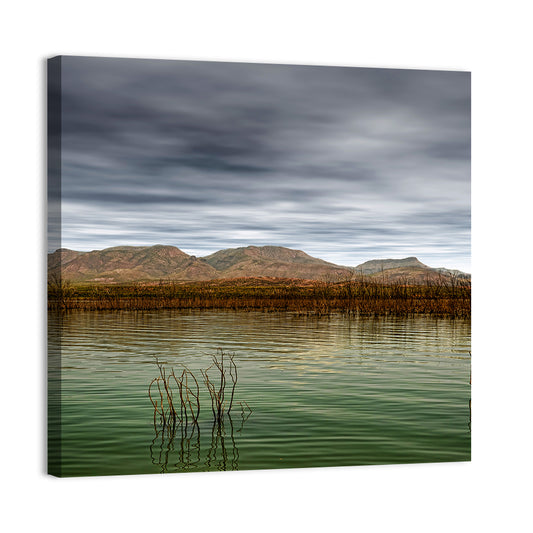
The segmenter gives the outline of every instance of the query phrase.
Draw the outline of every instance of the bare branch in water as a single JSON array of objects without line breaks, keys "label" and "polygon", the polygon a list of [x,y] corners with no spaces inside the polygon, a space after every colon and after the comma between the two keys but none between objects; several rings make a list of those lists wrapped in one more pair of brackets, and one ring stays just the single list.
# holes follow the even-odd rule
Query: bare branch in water
[{"label": "bare branch in water", "polygon": [[[198,380],[192,371],[186,366],[182,364],[183,370],[178,376],[172,367],[169,372],[156,356],[155,361],[160,375],[153,379],[148,388],[148,394],[154,409],[154,426],[157,426],[157,420],[159,416],[159,423],[164,429],[170,426],[175,427],[176,423],[187,425],[191,423],[197,426],[200,413],[200,388]],[[234,354],[218,349],[217,353],[212,357],[212,364],[205,370],[200,370],[205,385],[210,397],[212,411],[215,422],[221,422],[225,414],[229,415],[233,406],[238,378],[238,372]],[[228,384],[228,375],[231,382],[231,389],[229,393],[229,406],[226,400],[226,388]],[[154,397],[153,390],[156,386],[159,397]],[[240,402],[243,420],[244,418],[244,404]],[[250,413],[246,418],[250,416],[251,410],[246,402],[244,402]],[[177,408],[179,397],[179,415]],[[212,373],[218,374],[213,378]]]}]

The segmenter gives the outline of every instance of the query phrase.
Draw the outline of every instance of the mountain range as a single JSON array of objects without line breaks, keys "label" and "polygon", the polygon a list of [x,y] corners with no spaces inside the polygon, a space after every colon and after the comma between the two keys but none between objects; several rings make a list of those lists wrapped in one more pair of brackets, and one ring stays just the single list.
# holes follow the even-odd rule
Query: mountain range
[{"label": "mountain range", "polygon": [[118,283],[165,280],[184,281],[200,281],[242,278],[282,278],[337,281],[351,278],[355,273],[392,282],[401,280],[410,283],[422,283],[427,280],[456,277],[469,278],[469,274],[458,271],[441,268],[432,268],[422,263],[415,257],[400,259],[387,259],[371,260],[355,267],[341,266],[311,256],[302,251],[278,246],[251,246],[221,250],[204,257],[191,256],[174,246],[157,245],[153,246],[121,246],[86,252],[75,251],[63,248],[48,254],[48,269],[49,279],[60,279],[74,283]]}]

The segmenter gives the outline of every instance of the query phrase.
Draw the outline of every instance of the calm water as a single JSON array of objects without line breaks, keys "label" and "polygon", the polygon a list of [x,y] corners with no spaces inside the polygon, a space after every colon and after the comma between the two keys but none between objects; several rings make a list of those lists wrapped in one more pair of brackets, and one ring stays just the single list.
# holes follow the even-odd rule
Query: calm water
[{"label": "calm water", "polygon": [[[61,435],[52,435],[52,443],[61,449],[59,461],[63,476],[132,474],[147,473],[455,461],[470,460],[470,321],[427,318],[347,318],[340,315],[327,318],[299,317],[289,313],[233,312],[160,311],[76,312],[49,315],[51,344],[57,339],[56,329],[61,327]],[[200,376],[199,369],[208,367],[217,348],[234,352],[239,372],[236,400],[245,400],[254,411],[246,421],[237,406],[222,427],[213,426],[207,393],[202,397],[203,408],[198,429],[178,427],[174,435],[156,431],[153,422],[153,408],[146,392],[150,381],[158,375],[154,355],[171,367],[183,363]]]}]

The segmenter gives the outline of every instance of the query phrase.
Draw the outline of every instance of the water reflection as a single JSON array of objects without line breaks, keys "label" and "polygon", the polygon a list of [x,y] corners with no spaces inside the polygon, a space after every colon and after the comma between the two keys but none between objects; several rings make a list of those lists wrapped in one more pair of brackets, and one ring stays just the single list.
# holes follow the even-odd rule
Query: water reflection
[{"label": "water reflection", "polygon": [[193,471],[201,469],[201,461],[200,430],[197,424],[180,424],[177,426],[169,426],[165,428],[160,428],[154,427],[155,435],[150,446],[150,454],[152,464],[158,466],[160,473]]},{"label": "water reflection", "polygon": [[118,364],[131,362],[132,358],[141,363],[152,363],[152,353],[158,353],[162,359],[178,355],[193,366],[199,354],[212,351],[214,346],[252,358],[256,362],[264,362],[269,364],[284,363],[290,358],[311,364],[323,361],[325,356],[335,357],[339,352],[349,351],[362,357],[372,356],[386,346],[388,351],[420,355],[467,356],[468,348],[463,341],[470,336],[470,325],[468,321],[422,317],[405,318],[385,317],[347,317],[337,315],[326,318],[302,317],[290,313],[268,314],[257,312],[178,312],[174,310],[164,310],[156,312],[68,312],[61,320],[61,341],[83,360],[89,344],[91,348],[90,361],[108,364],[112,354],[112,362]]},{"label": "water reflection", "polygon": [[[50,313],[50,405],[56,408],[56,425],[62,431],[50,434],[61,476],[246,469],[469,460],[470,446],[470,321],[418,317],[399,319],[392,317],[298,317],[291,313],[229,312],[181,312],[173,310],[153,312],[71,312],[61,315]],[[182,374],[185,367],[198,378],[212,362],[212,355],[218,349],[235,353],[239,371],[239,387],[230,420],[226,414],[220,424],[212,422],[209,390],[200,383],[201,414],[196,425],[191,424],[198,389],[191,376]],[[152,386],[152,397],[167,421],[173,419],[164,432],[156,412],[157,427],[152,425],[155,409],[146,394],[157,358],[168,368],[175,368],[177,384],[172,377],[174,413],[168,416],[168,399],[163,378]],[[254,409],[252,420],[245,424],[237,399],[245,398]],[[183,394],[189,418],[182,414],[180,390]],[[231,378],[228,374],[228,404],[231,396]]]},{"label": "water reflection", "polygon": [[207,470],[218,470],[222,471],[231,470],[238,470],[238,465],[239,455],[234,436],[234,426],[230,415],[227,418],[229,424],[224,424],[224,418],[214,422],[211,431],[211,445],[208,452],[205,465]]},{"label": "water reflection", "polygon": [[[154,437],[150,445],[150,455],[152,464],[158,467],[160,473],[203,471],[231,471],[238,470],[239,464],[239,452],[236,441],[235,435],[241,432],[247,419],[251,415],[243,412],[238,429],[229,414],[220,419],[214,420],[209,433],[209,437],[204,437],[204,441],[211,444],[202,446],[200,426],[194,423],[188,424],[169,425],[163,428],[154,426]],[[202,458],[202,449],[208,451]]]}]

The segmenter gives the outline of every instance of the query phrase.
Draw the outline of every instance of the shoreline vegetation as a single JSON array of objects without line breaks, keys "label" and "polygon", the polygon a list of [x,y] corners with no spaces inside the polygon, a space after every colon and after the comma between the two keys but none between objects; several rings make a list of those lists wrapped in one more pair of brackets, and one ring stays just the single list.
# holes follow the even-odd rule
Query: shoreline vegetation
[{"label": "shoreline vegetation", "polygon": [[237,310],[290,311],[305,314],[326,315],[333,312],[343,312],[365,315],[399,315],[426,314],[445,317],[467,318],[471,317],[471,280],[451,277],[434,280],[415,285],[400,281],[389,283],[361,276],[347,281],[322,281],[274,278],[245,278],[199,282],[166,281],[119,284],[74,284],[58,279],[48,282],[48,310],[154,310],[158,309]]}]

